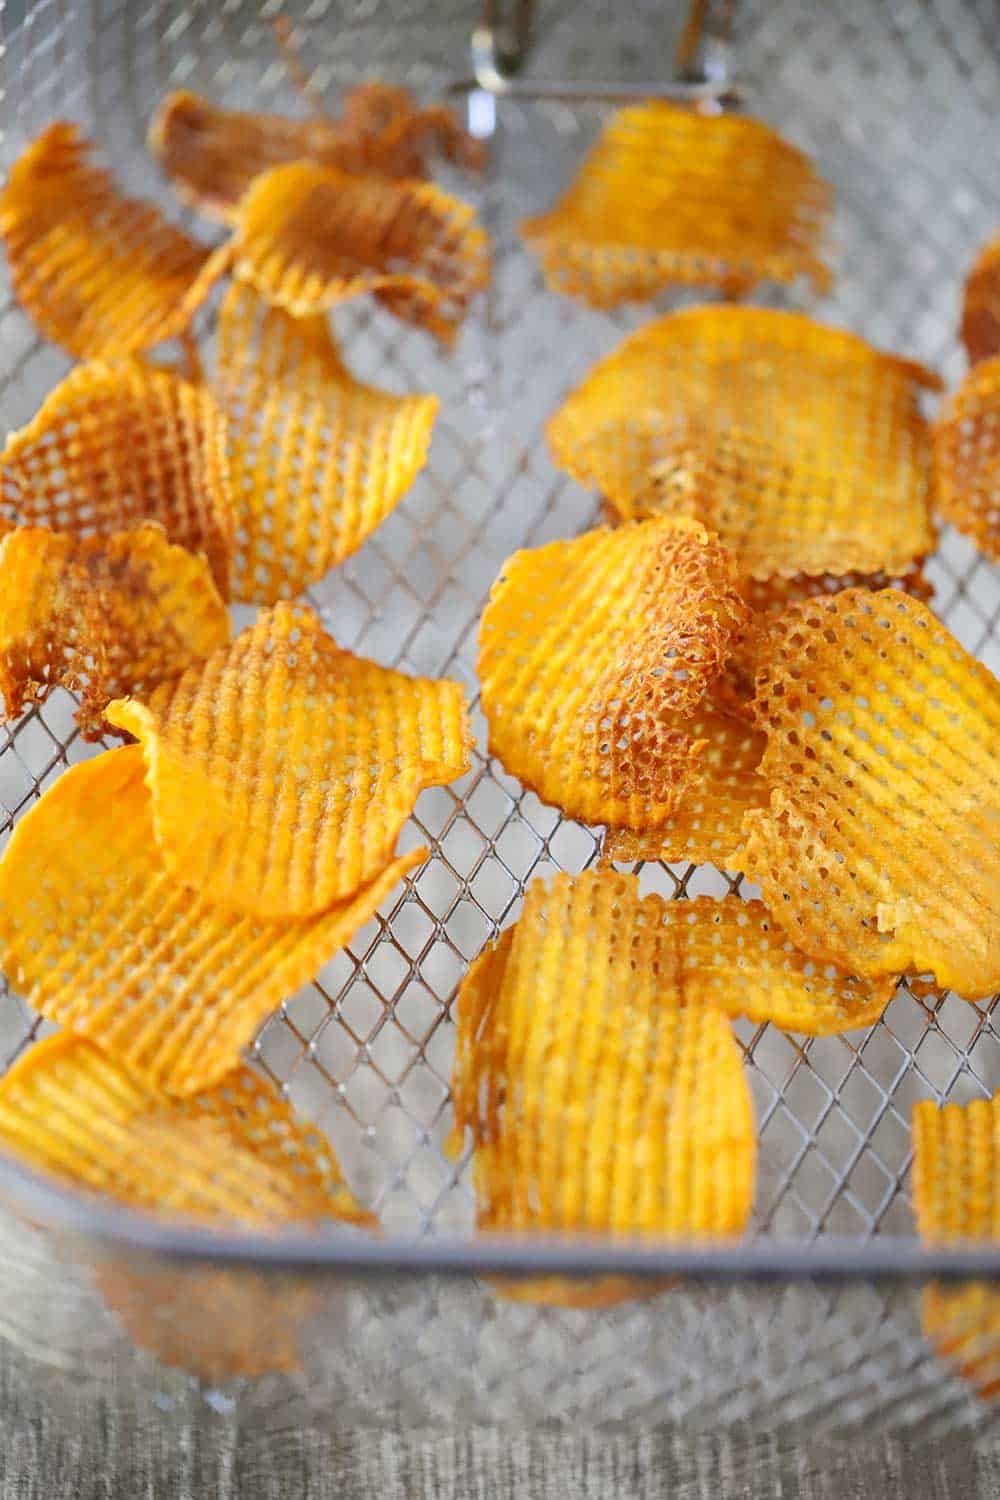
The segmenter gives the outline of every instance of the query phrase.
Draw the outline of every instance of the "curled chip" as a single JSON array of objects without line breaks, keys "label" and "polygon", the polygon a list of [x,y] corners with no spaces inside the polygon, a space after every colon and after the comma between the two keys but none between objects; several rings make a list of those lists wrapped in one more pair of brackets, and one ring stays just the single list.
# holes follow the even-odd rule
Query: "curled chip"
[{"label": "curled chip", "polygon": [[974,366],[940,412],[935,429],[936,501],[941,515],[974,540],[979,549],[994,562],[1000,562],[1000,355]]},{"label": "curled chip", "polygon": [[734,296],[744,295],[760,279],[786,283],[806,274],[818,292],[828,291],[833,280],[826,260],[826,233],[832,205],[831,190],[815,172],[808,158],[759,121],[733,115],[707,116],[659,101],[619,110],[611,118],[568,189],[549,213],[523,222],[521,235],[541,259],[547,282],[554,290],[582,298],[594,307],[612,307],[626,301],[650,299],[674,282],[716,285]]},{"label": "curled chip", "polygon": [[769,742],[760,768],[771,789],[770,807],[746,813],[740,868],[760,884],[763,897],[782,925],[803,948],[869,976],[911,971],[932,974],[940,984],[972,998],[1000,988],[1000,683],[968,655],[924,604],[892,589],[875,593],[847,591],[791,606],[763,646],[754,713]]},{"label": "curled chip", "polygon": [[905,572],[935,545],[930,518],[931,443],[918,398],[921,388],[938,388],[937,376],[917,364],[879,352],[854,335],[819,324],[800,314],[753,308],[715,306],[693,308],[666,316],[638,330],[596,366],[548,423],[548,440],[555,463],[581,482],[600,490],[625,519],[665,514],[695,516],[735,552],[742,572],[758,580],[812,574]]},{"label": "curled chip", "polygon": [[989,359],[1000,353],[1000,236],[987,243],[977,258],[966,280],[962,314],[961,335],[971,363]]},{"label": "curled chip", "polygon": [[239,599],[264,602],[295,596],[354,551],[394,508],[425,462],[438,402],[433,395],[397,396],[357,383],[340,361],[324,319],[297,319],[264,303],[251,288],[234,284],[224,302],[219,320],[217,394],[229,428],[229,459],[237,516],[234,594]]},{"label": "curled chip", "polygon": [[318,1131],[297,1121],[282,1096],[246,1067],[230,1073],[217,1087],[184,1101],[171,1100],[88,1041],[64,1031],[32,1047],[0,1081],[0,1139],[28,1163],[75,1186],[96,1191],[129,1206],[193,1219],[263,1225],[334,1218],[365,1224],[371,1221],[348,1189],[332,1151]]},{"label": "curled chip", "polygon": [[407,677],[339,649],[309,609],[280,604],[265,612],[227,648],[142,700],[132,697],[109,705],[107,719],[141,739],[146,757],[156,836],[167,871],[231,908],[269,918],[301,917],[324,911],[378,877],[391,858],[399,834],[422,789],[452,781],[468,768],[470,740],[465,696],[457,683]]},{"label": "curled chip", "polygon": [[370,293],[397,317],[426,329],[446,344],[452,341],[474,295],[488,284],[489,242],[470,206],[428,183],[355,176],[335,168],[300,162],[271,170],[255,180],[240,203],[235,221],[235,275],[295,317],[318,315],[351,298]]},{"label": "curled chip", "polygon": [[271,920],[236,915],[213,904],[211,886],[192,890],[167,871],[154,837],[151,797],[145,784],[143,751],[135,744],[72,767],[19,823],[0,864],[0,965],[14,988],[46,1019],[90,1037],[153,1086],[179,1096],[197,1092],[229,1073],[265,1018],[309,980],[370,918],[404,873],[427,856],[422,849],[391,862],[359,892],[310,918]]},{"label": "curled chip", "polygon": [[83,538],[31,528],[14,529],[0,540],[0,689],[7,718],[19,716],[26,702],[42,702],[57,685],[82,695],[77,717],[84,739],[97,740],[107,731],[102,712],[110,699],[152,687],[206,656],[230,639],[229,618],[205,561],[168,542],[159,526],[146,526],[100,538]]},{"label": "curled chip", "polygon": [[93,162],[93,148],[71,124],[57,123],[46,129],[15,163],[0,197],[0,232],[5,242],[15,296],[45,337],[61,345],[77,358],[118,358],[152,346],[183,331],[229,263],[229,247],[209,251],[166,220],[155,205],[124,197],[107,171]]},{"label": "curled chip", "polygon": [[224,420],[209,393],[168,372],[132,361],[116,365],[96,362],[78,366],[47,396],[32,422],[10,436],[0,456],[0,531],[4,521],[84,536],[112,534],[148,520],[160,523],[170,541],[206,557],[221,594],[226,599],[233,526]]},{"label": "curled chip", "polygon": [[595,530],[575,539],[515,553],[504,565],[481,620],[478,668],[492,751],[512,775],[573,817],[642,830],[661,825],[674,813],[687,786],[696,778],[698,745],[688,721],[721,671],[748,618],[731,556],[695,522],[665,520]]}]

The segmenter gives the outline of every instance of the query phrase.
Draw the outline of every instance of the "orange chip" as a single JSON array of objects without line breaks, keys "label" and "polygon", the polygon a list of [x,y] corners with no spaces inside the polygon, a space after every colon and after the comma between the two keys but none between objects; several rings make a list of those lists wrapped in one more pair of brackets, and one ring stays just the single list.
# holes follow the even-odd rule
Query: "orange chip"
[{"label": "orange chip", "polygon": [[918,400],[920,388],[938,388],[937,376],[915,363],[880,353],[852,334],[823,326],[800,314],[753,308],[716,306],[692,308],[666,316],[640,329],[597,365],[550,421],[547,434],[555,463],[581,482],[602,491],[625,519],[665,514],[695,516],[733,550],[743,573],[760,580],[802,574],[904,572],[935,546],[930,517],[931,443]]},{"label": "orange chip", "polygon": [[66,1031],[33,1046],[0,1081],[0,1139],[28,1163],[75,1186],[101,1193],[131,1207],[200,1220],[264,1225],[335,1218],[365,1224],[371,1220],[349,1191],[330,1147],[316,1129],[297,1121],[282,1096],[246,1067],[230,1073],[216,1088],[184,1101],[171,1100],[89,1042]]},{"label": "orange chip", "polygon": [[816,174],[809,159],[760,121],[733,115],[708,116],[660,101],[621,109],[612,116],[569,188],[550,212],[521,224],[523,238],[540,257],[549,286],[601,308],[651,298],[674,282],[716,285],[732,295],[744,295],[759,281],[789,282],[805,274],[819,292],[829,291],[833,279],[827,262],[826,234],[832,203],[830,188]]},{"label": "orange chip", "polygon": [[280,604],[265,612],[229,646],[147,697],[119,700],[107,709],[108,720],[140,738],[146,755],[157,839],[167,870],[225,905],[268,918],[308,916],[350,896],[382,873],[421,789],[450,782],[468,768],[470,739],[465,696],[457,683],[408,677],[341,650],[325,633],[311,610]]},{"label": "orange chip", "polygon": [[148,524],[133,531],[86,539],[32,528],[14,529],[0,541],[0,691],[8,718],[19,716],[26,702],[42,702],[56,685],[82,694],[77,716],[84,739],[99,740],[107,729],[102,713],[110,698],[152,687],[210,653],[230,639],[229,618],[205,561],[168,542],[158,526]]},{"label": "orange chip", "polygon": [[438,402],[433,395],[397,396],[357,383],[340,361],[324,319],[297,319],[264,303],[251,288],[234,284],[223,303],[219,324],[217,395],[229,425],[229,457],[237,514],[234,592],[238,599],[265,602],[294,596],[353,553],[398,503],[425,462]]},{"label": "orange chip", "polygon": [[1000,562],[1000,356],[976,364],[942,409],[935,427],[936,499],[940,514],[973,540],[980,550],[994,562]]},{"label": "orange chip", "polygon": [[675,812],[685,788],[696,778],[698,745],[687,722],[721,671],[747,619],[732,558],[696,522],[661,521],[593,530],[576,539],[516,553],[505,564],[482,617],[478,668],[492,751],[511,774],[572,817],[642,830],[661,825]]},{"label": "orange chip", "polygon": [[1000,236],[988,243],[979,254],[966,280],[962,314],[961,335],[971,363],[989,359],[1000,353]]},{"label": "orange chip", "polygon": [[223,598],[228,597],[228,575],[233,526],[224,419],[207,392],[169,373],[136,361],[115,365],[96,362],[78,366],[48,395],[31,423],[10,436],[0,456],[0,530],[3,520],[83,536],[112,534],[148,520],[160,523],[170,541],[206,557]]},{"label": "orange chip", "polygon": [[230,262],[229,247],[209,251],[166,220],[155,205],[124,197],[107,171],[92,161],[94,149],[71,124],[57,123],[45,130],[15,163],[0,197],[0,232],[5,242],[15,296],[46,338],[60,344],[77,358],[112,358],[138,352],[182,332]]},{"label": "orange chip", "polygon": [[847,591],[791,606],[763,647],[754,712],[769,741],[760,769],[771,788],[770,807],[746,813],[740,868],[760,884],[764,899],[801,947],[869,976],[910,971],[933,974],[938,983],[970,998],[1000,989],[1000,683],[971,658],[923,603],[895,591]]},{"label": "orange chip", "polygon": [[252,285],[272,303],[299,317],[322,313],[347,300],[370,292],[399,318],[425,328],[446,344],[452,341],[474,295],[488,284],[489,242],[471,207],[430,184],[354,176],[335,168],[300,162],[271,170],[256,179],[240,203],[235,221],[235,276]]}]

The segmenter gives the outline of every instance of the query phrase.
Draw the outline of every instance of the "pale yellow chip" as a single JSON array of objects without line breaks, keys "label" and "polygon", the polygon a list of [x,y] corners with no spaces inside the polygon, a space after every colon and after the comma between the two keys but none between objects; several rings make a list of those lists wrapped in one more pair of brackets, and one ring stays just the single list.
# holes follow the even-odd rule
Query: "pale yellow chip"
[{"label": "pale yellow chip", "polygon": [[228,597],[229,560],[233,541],[233,521],[224,420],[210,395],[200,387],[136,360],[113,365],[97,361],[77,366],[46,398],[32,421],[10,436],[0,456],[0,522],[47,528],[80,536],[106,535],[152,520],[161,525],[170,541],[206,557],[223,598]]},{"label": "pale yellow chip", "polygon": [[961,334],[971,364],[1000,355],[1000,237],[996,237],[987,244],[979,254],[966,279],[962,313]]},{"label": "pale yellow chip", "polygon": [[[1000,356],[985,359],[971,369],[957,390],[951,394],[939,415],[935,428],[936,499],[939,513],[975,542],[980,551],[994,562],[1000,563]],[[998,317],[1000,313],[1000,292],[998,288]]]},{"label": "pale yellow chip", "polygon": [[230,646],[142,700],[133,697],[108,705],[108,720],[138,736],[145,751],[157,839],[167,870],[226,906],[268,918],[312,915],[350,896],[382,873],[421,790],[454,780],[468,768],[470,743],[465,695],[458,683],[409,677],[343,651],[324,633],[313,611],[281,604],[263,612]]},{"label": "pale yellow chip", "polygon": [[271,170],[255,180],[240,203],[234,223],[235,275],[253,286],[273,304],[298,317],[321,314],[343,302],[370,293],[396,316],[427,330],[447,345],[453,340],[474,296],[486,286],[489,276],[489,243],[472,207],[431,184],[352,175],[336,168],[300,162]]},{"label": "pale yellow chip", "polygon": [[83,763],[66,772],[19,823],[0,863],[0,964],[12,987],[44,1018],[89,1037],[156,1088],[178,1096],[195,1094],[230,1072],[264,1020],[313,976],[369,919],[407,871],[427,857],[423,848],[390,862],[360,891],[310,918],[267,920],[216,907],[211,884],[194,890],[167,871],[156,843],[142,750],[134,744]]},{"label": "pale yellow chip", "polygon": [[205,561],[168,542],[159,526],[146,525],[133,530],[90,539],[33,528],[14,529],[0,540],[0,695],[7,718],[19,716],[27,702],[43,702],[56,685],[70,689],[81,697],[77,717],[84,739],[97,740],[108,730],[102,712],[111,698],[150,688],[182,671],[230,640],[229,618]]},{"label": "pale yellow chip", "polygon": [[830,290],[832,278],[828,263],[827,229],[832,205],[831,192],[805,156],[759,120],[728,114],[709,116],[659,101],[618,110],[611,118],[568,189],[549,213],[523,222],[520,232],[541,260],[548,286],[602,308],[654,297],[672,283],[710,284],[739,297],[760,281],[788,282],[807,275],[818,292]]},{"label": "pale yellow chip", "polygon": [[15,296],[42,333],[80,359],[124,357],[181,333],[229,264],[231,251],[225,246],[212,252],[166,220],[155,205],[124,197],[108,171],[93,161],[94,148],[71,124],[57,123],[47,128],[17,160],[0,195],[0,234],[4,239]]},{"label": "pale yellow chip", "polygon": [[938,378],[918,364],[881,353],[852,334],[816,323],[804,315],[756,308],[715,306],[679,311],[642,327],[595,367],[548,423],[548,440],[555,464],[603,494],[625,519],[667,514],[695,516],[734,551],[742,572],[758,580],[809,574],[903,573],[935,546],[930,510],[932,456],[928,427],[920,408],[919,391],[939,387]]},{"label": "pale yellow chip", "polygon": [[218,328],[218,366],[214,389],[229,426],[229,459],[237,522],[233,590],[238,599],[265,603],[297,595],[350,555],[395,507],[425,463],[438,403],[433,395],[396,396],[356,382],[340,360],[324,319],[297,319],[264,303],[250,287],[234,284],[223,303]]},{"label": "pale yellow chip", "polygon": [[213,1089],[183,1101],[170,1099],[87,1040],[64,1031],[32,1047],[0,1081],[0,1141],[28,1164],[77,1187],[105,1195],[127,1206],[195,1220],[265,1225],[333,1218],[368,1224],[369,1217],[352,1196],[328,1143],[315,1128],[297,1120],[281,1094],[246,1067],[235,1070]]},{"label": "pale yellow chip", "polygon": [[595,530],[575,539],[515,553],[504,565],[481,620],[478,669],[491,749],[509,773],[572,817],[642,830],[664,825],[696,777],[699,746],[688,722],[723,669],[748,620],[732,558],[697,523],[664,520]]},{"label": "pale yellow chip", "polygon": [[763,897],[782,925],[802,947],[867,976],[913,971],[973,999],[1000,989],[1000,683],[965,651],[923,603],[897,591],[848,591],[791,606],[764,645],[757,683],[756,717],[769,742],[760,768],[771,789],[769,808],[746,813],[740,867],[760,885]]}]

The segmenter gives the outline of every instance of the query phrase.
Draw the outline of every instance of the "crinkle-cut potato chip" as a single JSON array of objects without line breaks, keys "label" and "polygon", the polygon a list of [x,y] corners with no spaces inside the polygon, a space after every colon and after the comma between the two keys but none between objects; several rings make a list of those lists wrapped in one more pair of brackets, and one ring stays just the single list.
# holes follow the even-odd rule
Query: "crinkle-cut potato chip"
[{"label": "crinkle-cut potato chip", "polygon": [[493,588],[480,625],[478,670],[492,751],[511,775],[572,817],[641,830],[661,825],[674,813],[687,786],[696,778],[699,747],[688,721],[719,674],[748,620],[732,558],[697,522],[665,520],[592,530],[577,538],[519,552],[507,560]]},{"label": "crinkle-cut potato chip", "polygon": [[924,604],[897,591],[847,591],[791,606],[765,644],[757,681],[756,720],[769,740],[760,769],[771,790],[770,807],[746,813],[739,867],[756,882],[779,922],[803,948],[865,975],[925,973],[968,999],[1000,989],[1000,683],[964,650]]},{"label": "crinkle-cut potato chip", "polygon": [[452,781],[468,769],[470,740],[465,696],[458,683],[409,677],[343,651],[323,630],[313,611],[281,603],[264,612],[231,645],[146,697],[118,700],[106,710],[109,721],[137,736],[145,751],[157,842],[168,871],[230,908],[268,918],[307,917],[349,897],[382,873],[421,790]]},{"label": "crinkle-cut potato chip", "polygon": [[297,1120],[281,1094],[246,1067],[233,1071],[213,1089],[186,1100],[172,1100],[85,1039],[63,1031],[32,1047],[0,1081],[0,1140],[27,1163],[75,1186],[100,1193],[131,1207],[198,1220],[264,1225],[335,1218],[366,1225],[371,1219],[351,1195],[328,1143],[315,1128]]},{"label": "crinkle-cut potato chip", "polygon": [[580,482],[601,491],[626,520],[665,514],[695,516],[733,550],[743,573],[759,580],[804,574],[903,573],[935,546],[930,511],[932,464],[930,435],[918,401],[921,388],[939,388],[938,378],[918,364],[879,352],[855,335],[825,326],[797,313],[745,307],[707,306],[678,311],[642,327],[596,365],[548,423],[547,435],[554,462]]},{"label": "crinkle-cut potato chip", "polygon": [[252,285],[273,304],[298,317],[318,315],[347,300],[370,292],[395,316],[426,329],[446,345],[452,342],[473,297],[488,284],[489,244],[472,207],[431,184],[352,175],[335,168],[300,162],[271,170],[256,179],[239,204],[234,233],[236,278]]},{"label": "crinkle-cut potato chip", "polygon": [[230,640],[229,617],[205,561],[168,542],[159,526],[150,525],[93,539],[32,528],[14,529],[0,540],[0,695],[7,718],[19,716],[27,702],[42,702],[57,685],[81,695],[77,717],[84,739],[97,740],[108,730],[102,713],[110,699],[155,686]]},{"label": "crinkle-cut potato chip", "polygon": [[209,250],[167,221],[155,205],[124,196],[108,171],[93,162],[94,147],[69,123],[56,123],[47,128],[17,160],[0,195],[0,233],[5,243],[15,297],[42,333],[79,359],[123,357],[182,333],[230,262],[230,247]]},{"label": "crinkle-cut potato chip", "polygon": [[716,285],[732,295],[743,295],[759,281],[789,282],[804,274],[821,293],[832,286],[826,239],[833,195],[808,158],[760,121],[733,115],[708,116],[660,101],[622,109],[613,115],[573,181],[550,212],[522,223],[521,235],[540,258],[549,287],[602,308],[654,297],[673,282]]},{"label": "crinkle-cut potato chip", "polygon": [[966,279],[962,313],[961,334],[970,362],[974,364],[1000,354],[1000,235],[989,242],[978,255]]},{"label": "crinkle-cut potato chip", "polygon": [[944,405],[935,426],[936,504],[941,515],[974,541],[982,554],[1000,564],[1000,356],[976,364]]},{"label": "crinkle-cut potato chip", "polygon": [[87,536],[115,533],[149,520],[160,523],[170,541],[206,557],[223,598],[228,598],[229,560],[233,542],[233,519],[224,420],[209,392],[170,373],[134,360],[115,365],[97,361],[75,367],[47,396],[32,421],[10,436],[0,456],[0,521]]},{"label": "crinkle-cut potato chip", "polygon": [[167,871],[154,836],[152,808],[141,747],[132,745],[81,764],[65,773],[18,825],[0,863],[0,966],[13,987],[46,1019],[89,1037],[158,1089],[179,1096],[192,1094],[218,1081],[233,1068],[265,1018],[310,979],[372,915],[406,871],[427,857],[423,848],[390,862],[357,893],[308,918],[270,920],[232,913],[213,904],[211,885],[193,889]]},{"label": "crinkle-cut potato chip", "polygon": [[237,521],[233,592],[238,599],[267,603],[296,595],[350,555],[395,507],[425,462],[439,401],[433,395],[396,396],[356,382],[338,357],[325,319],[296,319],[264,302],[252,288],[234,283],[225,300],[219,318],[216,393],[229,427],[229,459]]}]

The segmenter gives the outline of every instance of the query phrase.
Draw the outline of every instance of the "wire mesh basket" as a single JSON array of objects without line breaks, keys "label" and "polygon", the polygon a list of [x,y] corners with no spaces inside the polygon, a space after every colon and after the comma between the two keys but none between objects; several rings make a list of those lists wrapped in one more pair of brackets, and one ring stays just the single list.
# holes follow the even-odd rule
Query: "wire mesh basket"
[{"label": "wire mesh basket", "polygon": [[[251,1056],[331,1138],[355,1193],[378,1214],[385,1234],[376,1244],[346,1229],[308,1238],[198,1233],[82,1202],[0,1159],[0,1335],[54,1398],[150,1401],[165,1423],[193,1397],[237,1404],[249,1423],[579,1422],[786,1428],[848,1436],[875,1426],[932,1438],[986,1429],[994,1416],[984,1350],[974,1367],[935,1351],[921,1327],[921,1299],[931,1279],[1000,1276],[1000,1252],[932,1254],[917,1246],[909,1196],[910,1108],[918,1098],[967,1101],[1000,1087],[1000,1029],[991,1004],[897,992],[880,1023],[863,1033],[804,1042],[767,1027],[740,1026],[761,1140],[757,1200],[749,1238],[728,1250],[475,1240],[468,1161],[447,1158],[453,994],[471,958],[515,916],[528,880],[595,861],[599,836],[543,805],[487,757],[485,723],[475,714],[479,748],[462,782],[424,793],[404,837],[433,851],[371,923],[262,1029]],[[442,400],[430,461],[405,501],[361,550],[308,596],[341,644],[409,672],[461,679],[474,701],[476,621],[500,564],[515,549],[584,530],[598,518],[597,502],[550,465],[543,422],[583,372],[651,309],[608,315],[548,292],[516,229],[565,183],[614,99],[670,86],[685,7],[542,1],[502,17],[470,0],[307,0],[282,6],[316,90],[332,100],[359,77],[388,78],[431,98],[451,88],[491,151],[485,176],[458,189],[476,202],[496,247],[493,282],[450,357],[368,305],[338,313],[337,330],[359,375],[398,390],[433,389]],[[894,6],[748,1],[703,15],[701,62],[717,92],[737,85],[748,107],[813,155],[836,191],[840,266],[820,315],[937,368],[951,385],[964,368],[956,336],[962,275],[1000,216],[1000,165],[991,128],[1000,87],[1000,41],[989,5],[966,0],[903,0]],[[221,103],[293,113],[301,107],[275,43],[271,0],[40,0],[26,10],[7,0],[2,19],[3,167],[53,118],[70,118],[104,141],[124,185],[180,214],[143,145],[149,116],[166,90],[186,85]],[[59,693],[0,733],[0,839],[66,767],[96,751],[75,734],[72,699]],[[1000,672],[1000,574],[949,528],[928,566],[937,612],[968,649]],[[496,1298],[486,1273],[539,1271],[669,1277],[660,1295],[590,1310],[519,1305]],[[0,314],[0,390],[6,427],[24,423],[68,365],[6,296]],[[644,865],[642,886],[676,898],[743,890],[740,879],[711,867]],[[8,1067],[39,1029],[17,996],[1,996],[0,1057]],[[817,305],[793,291],[772,304]]]}]

